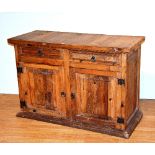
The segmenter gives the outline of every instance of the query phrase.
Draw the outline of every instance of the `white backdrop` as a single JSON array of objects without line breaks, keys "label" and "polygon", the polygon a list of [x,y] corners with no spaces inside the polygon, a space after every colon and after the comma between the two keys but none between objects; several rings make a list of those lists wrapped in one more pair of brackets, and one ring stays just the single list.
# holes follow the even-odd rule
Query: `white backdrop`
[{"label": "white backdrop", "polygon": [[[92,0],[86,1],[82,0],[74,1],[68,0],[62,1],[58,0],[54,1],[44,0],[45,6],[38,1],[30,1],[32,0],[22,1],[16,0],[16,2],[14,1],[5,0],[0,6],[0,10],[5,12],[0,13],[0,93],[9,93],[14,94],[18,93],[18,86],[17,82],[15,60],[14,49],[7,44],[7,38],[38,29],[44,30],[59,31],[91,33],[115,34],[124,35],[141,35],[146,36],[146,40],[142,46],[141,65],[141,83],[140,98],[146,98],[155,99],[155,94],[154,90],[155,86],[155,59],[154,61],[155,53],[155,12],[153,0],[132,0],[128,1],[122,0]],[[43,12],[37,12],[41,10]],[[5,11],[13,11],[11,12],[7,12]],[[19,12],[21,11],[27,11],[25,12]]]}]

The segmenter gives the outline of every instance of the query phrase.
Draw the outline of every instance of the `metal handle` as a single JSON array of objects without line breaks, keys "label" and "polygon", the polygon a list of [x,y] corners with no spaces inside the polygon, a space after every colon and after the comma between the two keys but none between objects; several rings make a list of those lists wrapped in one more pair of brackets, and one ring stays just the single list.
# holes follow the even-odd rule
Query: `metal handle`
[{"label": "metal handle", "polygon": [[75,99],[75,93],[71,93],[71,99]]},{"label": "metal handle", "polygon": [[42,49],[39,49],[37,52],[38,57],[39,56],[43,56],[44,55]]},{"label": "metal handle", "polygon": [[96,60],[95,56],[92,56],[91,58],[91,62],[95,62]]},{"label": "metal handle", "polygon": [[64,97],[66,97],[66,93],[65,92],[61,92],[61,96]]}]

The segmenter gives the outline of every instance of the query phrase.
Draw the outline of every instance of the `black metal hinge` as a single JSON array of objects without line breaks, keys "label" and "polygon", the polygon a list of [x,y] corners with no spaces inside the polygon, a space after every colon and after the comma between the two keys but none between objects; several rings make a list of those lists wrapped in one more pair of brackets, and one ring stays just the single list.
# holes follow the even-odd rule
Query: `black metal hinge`
[{"label": "black metal hinge", "polygon": [[120,117],[117,118],[117,123],[124,124],[124,118]]},{"label": "black metal hinge", "polygon": [[26,101],[24,101],[20,100],[20,108],[24,109],[25,108],[27,107]]},{"label": "black metal hinge", "polygon": [[19,74],[23,73],[23,67],[19,66],[21,67],[17,67],[17,73]]},{"label": "black metal hinge", "polygon": [[125,79],[118,79],[118,84],[121,85],[125,85]]}]

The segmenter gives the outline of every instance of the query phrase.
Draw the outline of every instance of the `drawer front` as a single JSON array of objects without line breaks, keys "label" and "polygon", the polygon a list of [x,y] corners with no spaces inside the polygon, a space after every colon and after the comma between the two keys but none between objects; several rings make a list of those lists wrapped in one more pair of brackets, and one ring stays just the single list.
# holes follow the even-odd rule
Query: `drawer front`
[{"label": "drawer front", "polygon": [[87,52],[86,52],[70,52],[70,60],[74,62],[84,63],[95,64],[99,64],[112,65],[112,66],[116,65],[120,65],[121,63],[121,56],[120,54],[104,53]]},{"label": "drawer front", "polygon": [[60,59],[62,58],[60,49],[43,48],[41,46],[41,48],[39,47],[21,47],[20,49],[19,56],[25,56],[32,57],[47,58],[56,59]]}]

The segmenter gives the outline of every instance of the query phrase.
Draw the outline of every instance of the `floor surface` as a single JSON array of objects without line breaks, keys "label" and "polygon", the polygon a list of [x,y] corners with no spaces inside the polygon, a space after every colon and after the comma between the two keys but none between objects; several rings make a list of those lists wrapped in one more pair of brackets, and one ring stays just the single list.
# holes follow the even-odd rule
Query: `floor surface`
[{"label": "floor surface", "polygon": [[84,130],[80,129],[77,129],[60,125],[37,121],[23,118],[18,118],[14,115],[19,111],[19,102],[18,95],[7,95],[1,94],[0,97],[0,129],[1,127],[0,134],[0,142],[155,142],[155,100],[141,100],[141,101],[140,105],[143,112],[143,117],[140,123],[135,130],[129,139],[125,139],[107,135]]}]

